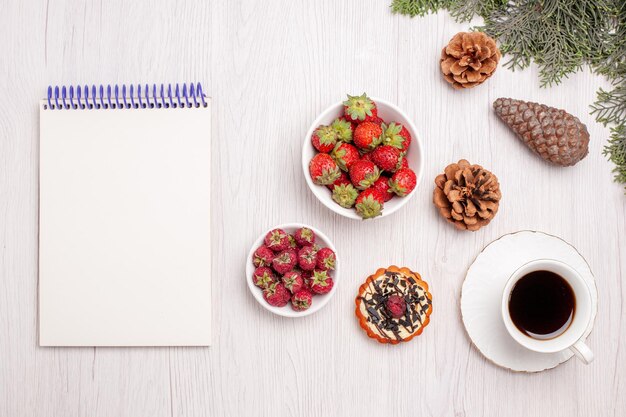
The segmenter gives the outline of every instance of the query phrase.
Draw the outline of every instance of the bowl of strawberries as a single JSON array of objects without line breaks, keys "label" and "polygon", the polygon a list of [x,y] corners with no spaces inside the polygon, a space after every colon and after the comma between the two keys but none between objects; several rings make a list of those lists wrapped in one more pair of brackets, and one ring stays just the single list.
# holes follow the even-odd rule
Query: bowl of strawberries
[{"label": "bowl of strawberries", "polygon": [[319,230],[307,225],[298,223],[291,223],[277,226],[262,234],[252,246],[248,255],[246,268],[247,284],[254,298],[265,308],[275,314],[287,317],[300,317],[312,314],[324,307],[335,293],[336,287],[335,283],[339,272],[336,250],[330,239]]},{"label": "bowl of strawberries", "polygon": [[347,100],[335,104],[326,109],[313,123],[306,135],[302,153],[302,166],[308,186],[315,195],[326,207],[343,216],[354,219],[373,219],[392,214],[407,203],[421,179],[423,171],[423,148],[415,126],[405,113],[394,105],[383,100],[369,97],[365,94],[358,96],[348,96]]}]

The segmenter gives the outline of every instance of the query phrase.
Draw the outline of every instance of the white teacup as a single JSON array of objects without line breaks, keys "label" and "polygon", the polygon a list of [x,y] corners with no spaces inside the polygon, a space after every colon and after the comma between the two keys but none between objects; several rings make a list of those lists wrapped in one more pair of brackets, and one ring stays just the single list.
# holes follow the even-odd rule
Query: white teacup
[{"label": "white teacup", "polygon": [[[540,353],[554,353],[569,349],[581,360],[586,364],[592,363],[594,356],[592,351],[588,348],[582,339],[592,317],[592,304],[591,291],[586,282],[578,272],[569,266],[559,261],[548,259],[539,259],[524,264],[513,273],[504,287],[502,298],[501,312],[506,329],[515,341],[526,348]],[[558,274],[571,286],[575,297],[575,304],[574,315],[568,328],[562,334],[550,339],[535,339],[520,331],[513,322],[509,310],[509,301],[512,291],[516,284],[521,278],[534,271],[548,271]]]}]

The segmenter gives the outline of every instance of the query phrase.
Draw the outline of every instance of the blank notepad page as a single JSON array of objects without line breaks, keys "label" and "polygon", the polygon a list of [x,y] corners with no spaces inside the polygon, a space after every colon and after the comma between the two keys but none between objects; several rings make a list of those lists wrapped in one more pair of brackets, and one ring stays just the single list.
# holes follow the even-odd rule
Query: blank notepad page
[{"label": "blank notepad page", "polygon": [[206,105],[171,108],[74,108],[51,109],[47,101],[42,101],[40,111],[40,215],[39,260],[40,346],[164,346],[209,345],[211,338],[210,266],[211,252],[210,227],[210,144],[211,118],[210,102],[205,97]]}]

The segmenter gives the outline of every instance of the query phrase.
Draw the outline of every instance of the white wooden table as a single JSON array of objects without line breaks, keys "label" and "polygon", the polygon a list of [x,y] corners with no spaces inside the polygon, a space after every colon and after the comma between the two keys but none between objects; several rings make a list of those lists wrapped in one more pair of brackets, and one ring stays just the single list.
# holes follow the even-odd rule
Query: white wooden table
[{"label": "white wooden table", "polygon": [[[584,71],[552,89],[540,89],[536,67],[516,74],[502,68],[485,84],[470,91],[454,91],[440,77],[438,62],[440,50],[457,31],[467,29],[443,13],[416,20],[389,14],[388,1],[146,1],[0,0],[0,412],[0,416],[148,416],[331,415],[508,416],[536,415],[569,416],[622,416],[626,414],[626,320],[624,314],[626,255],[626,197],[619,186],[611,182],[611,166],[601,154],[609,132],[587,114],[597,88],[606,82]],[[37,341],[38,101],[49,84],[79,83],[168,82],[201,80],[213,102],[214,347],[208,348],[39,348]],[[515,374],[491,365],[471,345],[460,321],[459,293],[466,269],[485,244],[502,235],[522,229],[542,230],[568,240],[587,258],[597,278],[600,301],[596,325],[588,341],[597,358],[590,367],[573,360],[543,374]],[[318,113],[348,93],[364,92],[395,102],[412,116],[422,135],[426,151],[425,177],[412,201],[400,212],[381,220],[359,223],[336,216],[319,203],[306,187],[299,161],[303,136]],[[337,293],[327,307],[312,317],[290,320],[272,316],[255,303],[245,284],[244,263],[249,246],[265,228],[287,221],[302,221],[321,228],[335,241],[343,265]],[[435,302],[432,323],[418,339],[396,347],[382,346],[365,337],[353,315],[353,300],[359,283],[376,268],[391,264],[405,265],[419,271],[431,285]],[[532,155],[494,116],[490,103],[502,96],[533,100],[565,108],[585,121],[591,133],[590,155],[572,169],[554,169]],[[499,176],[504,196],[500,211],[491,225],[475,233],[460,233],[440,219],[431,203],[432,181],[445,165],[462,158],[484,165]]]}]

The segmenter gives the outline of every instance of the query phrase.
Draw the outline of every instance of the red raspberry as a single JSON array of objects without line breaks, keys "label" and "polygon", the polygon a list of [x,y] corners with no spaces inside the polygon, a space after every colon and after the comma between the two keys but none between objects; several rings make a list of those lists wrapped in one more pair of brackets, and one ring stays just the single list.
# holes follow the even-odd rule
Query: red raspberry
[{"label": "red raspberry", "polygon": [[317,253],[317,259],[316,263],[317,269],[322,271],[333,270],[335,269],[336,256],[333,250],[329,248],[325,247],[320,249]]},{"label": "red raspberry", "polygon": [[300,273],[292,270],[288,272],[282,277],[282,281],[286,288],[293,294],[294,294],[302,289],[304,285],[304,281]]},{"label": "red raspberry", "polygon": [[311,279],[313,271],[300,271],[301,275],[303,279],[303,289],[310,291],[308,292],[312,292],[310,287],[311,283]]},{"label": "red raspberry", "polygon": [[296,250],[298,249],[298,245],[294,236],[292,235],[288,235],[289,243],[289,248],[292,249]]},{"label": "red raspberry", "polygon": [[317,253],[316,249],[312,246],[305,246],[299,250],[298,255],[298,264],[301,269],[305,271],[310,271],[316,268],[317,260]]},{"label": "red raspberry", "polygon": [[265,246],[266,246],[275,252],[279,252],[284,250],[289,247],[289,239],[287,234],[284,230],[280,229],[274,229],[268,232],[264,240]]},{"label": "red raspberry", "polygon": [[274,258],[274,254],[272,250],[267,247],[263,245],[256,250],[253,255],[253,263],[256,267],[269,266]]},{"label": "red raspberry", "polygon": [[310,281],[311,290],[317,294],[325,294],[331,291],[332,287],[333,289],[334,282],[332,278],[327,271],[314,270],[313,274]]},{"label": "red raspberry", "polygon": [[316,237],[315,233],[309,228],[304,227],[297,230],[294,235],[296,242],[300,247],[313,245],[315,243]]},{"label": "red raspberry", "polygon": [[297,262],[297,255],[295,250],[291,249],[288,249],[281,252],[275,256],[272,262],[272,266],[274,270],[278,273],[282,275],[292,270],[295,266]]},{"label": "red raspberry", "polygon": [[405,299],[398,295],[392,295],[387,298],[386,305],[387,310],[391,315],[391,316],[395,318],[399,318],[403,316],[406,310],[406,304]]},{"label": "red raspberry", "polygon": [[270,268],[266,267],[258,267],[253,274],[253,281],[255,285],[263,289],[268,287],[272,283],[276,281],[275,276],[273,272]]},{"label": "red raspberry", "polygon": [[308,290],[304,289],[294,293],[293,297],[291,299],[292,306],[295,311],[303,311],[308,309],[312,304],[312,294]]},{"label": "red raspberry", "polygon": [[267,287],[263,291],[263,297],[269,304],[273,306],[280,307],[284,306],[290,301],[291,295],[284,285],[279,282],[274,282]]}]

